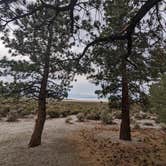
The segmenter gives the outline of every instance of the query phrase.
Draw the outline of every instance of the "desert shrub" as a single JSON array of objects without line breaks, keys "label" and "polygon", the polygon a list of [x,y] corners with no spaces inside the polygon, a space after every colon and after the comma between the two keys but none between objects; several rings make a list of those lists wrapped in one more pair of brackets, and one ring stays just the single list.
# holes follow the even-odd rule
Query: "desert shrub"
[{"label": "desert shrub", "polygon": [[137,130],[140,129],[140,125],[137,123],[135,123],[133,127],[133,129]]},{"label": "desert shrub", "polygon": [[0,116],[5,117],[6,117],[10,110],[10,108],[8,107],[2,107],[4,108],[0,108]]},{"label": "desert shrub", "polygon": [[78,115],[76,114],[80,113],[80,110],[71,110],[70,113],[72,115]]},{"label": "desert shrub", "polygon": [[100,112],[98,111],[92,111],[86,114],[86,119],[93,120],[100,120]]},{"label": "desert shrub", "polygon": [[62,110],[64,111],[60,111],[60,117],[66,117],[72,114],[70,110]]},{"label": "desert shrub", "polygon": [[113,119],[121,119],[121,112],[119,111],[114,111],[112,114]]},{"label": "desert shrub", "polygon": [[141,105],[136,103],[132,103],[130,107],[131,112],[130,110],[132,116],[138,113],[141,113],[139,112],[143,110],[142,109]]},{"label": "desert shrub", "polygon": [[72,124],[72,118],[71,117],[67,117],[65,121],[66,123],[71,124]]},{"label": "desert shrub", "polygon": [[23,109],[27,111],[25,112],[34,113],[35,109],[36,111],[36,106],[32,104],[31,106],[27,106],[25,107],[27,108]]},{"label": "desert shrub", "polygon": [[138,112],[140,113],[137,113],[134,115],[135,119],[139,120],[146,119],[148,118],[147,114],[143,112]]},{"label": "desert shrub", "polygon": [[7,117],[6,121],[9,122],[16,122],[18,119],[18,115],[16,111],[10,111],[7,116]]},{"label": "desert shrub", "polygon": [[101,114],[100,118],[103,123],[106,124],[112,124],[112,114],[111,113],[107,111],[103,111]]},{"label": "desert shrub", "polygon": [[165,123],[161,123],[161,129],[166,132],[166,124]]},{"label": "desert shrub", "polygon": [[86,115],[90,113],[92,110],[90,109],[82,109],[81,112],[82,112]]},{"label": "desert shrub", "polygon": [[77,116],[78,121],[80,122],[84,122],[85,121],[85,117],[86,117],[84,113],[78,113]]},{"label": "desert shrub", "polygon": [[160,119],[157,117],[156,119],[152,119],[156,122],[155,123],[159,124],[160,123]]},{"label": "desert shrub", "polygon": [[32,112],[24,108],[19,108],[17,112],[19,117],[24,117],[28,115],[32,114]]},{"label": "desert shrub", "polygon": [[28,111],[26,110],[22,110],[20,113],[20,115],[24,117],[25,116],[32,114],[33,112]]},{"label": "desert shrub", "polygon": [[57,111],[48,111],[47,114],[48,114],[50,118],[59,118],[60,117],[60,113]]},{"label": "desert shrub", "polygon": [[144,122],[143,125],[148,126],[153,126],[153,123],[149,122]]}]

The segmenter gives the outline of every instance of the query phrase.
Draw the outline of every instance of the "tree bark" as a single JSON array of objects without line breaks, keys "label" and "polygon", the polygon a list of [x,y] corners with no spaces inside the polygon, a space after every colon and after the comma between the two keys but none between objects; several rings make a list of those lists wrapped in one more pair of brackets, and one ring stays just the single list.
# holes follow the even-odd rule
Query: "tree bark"
[{"label": "tree bark", "polygon": [[127,68],[127,60],[125,56],[122,61],[122,118],[120,130],[120,139],[122,140],[126,140],[130,141],[131,139],[130,121],[129,106],[129,102],[128,85]]},{"label": "tree bark", "polygon": [[38,104],[37,115],[34,130],[29,143],[29,147],[35,147],[41,144],[41,139],[44,126],[44,125],[46,118],[46,105],[47,89],[47,85],[49,73],[50,54],[51,50],[52,36],[53,36],[52,31],[52,26],[51,26],[47,29],[49,29],[49,35],[48,40],[47,47],[45,55],[45,57],[44,62],[45,60],[44,66],[43,77],[41,81],[41,85],[39,95]]}]

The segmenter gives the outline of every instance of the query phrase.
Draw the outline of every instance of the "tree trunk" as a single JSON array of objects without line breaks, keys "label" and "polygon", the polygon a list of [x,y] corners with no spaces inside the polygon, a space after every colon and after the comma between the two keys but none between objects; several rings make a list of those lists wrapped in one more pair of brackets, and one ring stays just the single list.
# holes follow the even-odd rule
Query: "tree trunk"
[{"label": "tree trunk", "polygon": [[45,53],[44,65],[43,78],[42,78],[40,90],[39,95],[38,103],[37,116],[33,133],[31,137],[31,139],[29,143],[29,147],[33,147],[37,146],[41,144],[41,139],[44,126],[44,125],[46,118],[46,105],[47,89],[47,85],[49,73],[50,54],[51,50],[52,36],[53,36],[52,31],[52,26],[50,26],[49,28],[48,26],[49,34],[47,46],[47,49]]},{"label": "tree trunk", "polygon": [[33,147],[37,146],[41,144],[41,138],[44,126],[44,125],[46,118],[46,101],[47,89],[47,85],[49,70],[49,63],[50,62],[46,61],[44,71],[43,77],[41,82],[41,86],[39,95],[38,104],[37,115],[34,129],[29,145],[29,147]]},{"label": "tree trunk", "polygon": [[126,140],[130,141],[131,139],[130,121],[129,108],[129,102],[128,85],[127,68],[127,64],[126,57],[124,57],[122,61],[122,118],[120,130],[120,139],[122,140]]},{"label": "tree trunk", "polygon": [[41,144],[41,138],[44,126],[44,125],[46,118],[46,99],[44,99],[44,97],[40,99],[39,98],[38,105],[37,116],[34,129],[33,133],[31,137],[31,139],[29,143],[29,147],[33,147],[37,146]]}]

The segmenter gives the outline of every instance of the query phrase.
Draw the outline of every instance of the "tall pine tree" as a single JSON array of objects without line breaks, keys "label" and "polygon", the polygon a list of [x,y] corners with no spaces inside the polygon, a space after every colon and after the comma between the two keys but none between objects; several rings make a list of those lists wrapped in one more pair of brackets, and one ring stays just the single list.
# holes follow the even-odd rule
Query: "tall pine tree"
[{"label": "tall pine tree", "polygon": [[[39,11],[32,15],[28,17],[26,17],[14,22],[17,28],[12,32],[6,29],[2,38],[6,46],[6,47],[10,48],[10,51],[14,59],[9,61],[6,57],[1,60],[1,66],[6,70],[3,70],[2,75],[11,75],[15,73],[17,77],[17,84],[21,85],[19,89],[19,93],[26,96],[35,96],[38,100],[37,116],[35,126],[29,145],[31,147],[37,146],[41,144],[41,138],[44,125],[46,118],[46,100],[48,97],[52,97],[56,99],[62,99],[67,96],[67,92],[70,87],[70,82],[73,80],[74,74],[72,67],[73,67],[73,62],[72,60],[74,55],[70,49],[72,45],[69,40],[70,38],[70,34],[68,31],[68,26],[64,24],[68,18],[64,13],[60,14],[55,12],[51,9],[47,9],[45,10]],[[18,60],[22,56],[25,60]],[[32,7],[31,5],[28,7]]]},{"label": "tall pine tree", "polygon": [[[154,26],[154,22],[151,18],[143,20],[140,24],[150,27],[148,30],[142,30],[141,25],[137,26],[135,34],[130,39],[122,41],[116,41],[110,44],[109,42],[94,46],[92,51],[94,66],[93,71],[95,71],[89,78],[96,84],[101,85],[101,90],[96,91],[97,94],[102,97],[106,97],[108,96],[110,100],[116,99],[121,100],[122,118],[120,133],[120,139],[127,140],[131,140],[130,127],[130,114],[129,116],[130,105],[132,98],[137,98],[141,97],[144,92],[144,86],[152,80],[151,73],[150,64],[151,52],[153,52],[155,48],[154,44],[157,40],[159,46],[162,47],[163,42],[163,38],[160,25]],[[125,28],[124,25],[126,25],[132,17],[135,12],[140,9],[138,4],[138,6],[130,0],[126,1],[114,0],[112,1],[106,1],[105,6],[105,11],[106,25],[101,35],[102,36],[108,36],[108,34],[114,34],[118,33]]]}]

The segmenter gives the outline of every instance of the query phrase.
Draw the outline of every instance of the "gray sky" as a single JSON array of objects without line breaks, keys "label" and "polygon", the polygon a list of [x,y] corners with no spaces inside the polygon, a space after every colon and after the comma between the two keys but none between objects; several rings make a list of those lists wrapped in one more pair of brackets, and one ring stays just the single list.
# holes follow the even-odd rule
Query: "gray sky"
[{"label": "gray sky", "polygon": [[[69,93],[69,98],[74,99],[80,99],[84,100],[88,99],[91,100],[95,100],[97,99],[97,95],[93,92],[99,88],[97,87],[93,84],[89,82],[86,78],[86,76],[76,76],[77,81],[72,83],[73,87],[72,89]],[[4,44],[3,46],[2,41],[0,41],[0,58],[2,58],[4,56],[9,56],[8,53],[8,49],[4,47]]]}]

